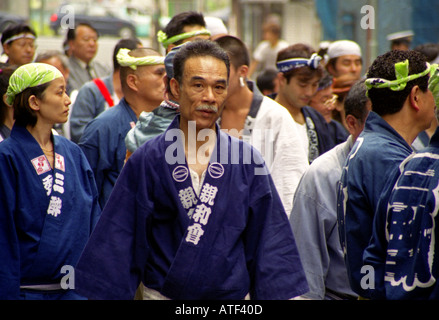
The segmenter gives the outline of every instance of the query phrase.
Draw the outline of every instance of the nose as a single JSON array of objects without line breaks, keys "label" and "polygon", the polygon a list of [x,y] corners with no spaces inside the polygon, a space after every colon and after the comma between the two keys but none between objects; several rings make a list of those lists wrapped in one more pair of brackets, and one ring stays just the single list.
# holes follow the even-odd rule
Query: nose
[{"label": "nose", "polygon": [[71,104],[71,100],[69,96],[68,97],[67,93],[65,93],[66,98],[65,102],[66,106],[69,106]]},{"label": "nose", "polygon": [[316,93],[317,87],[315,91],[314,88],[312,85],[309,85],[305,87],[304,92],[305,96],[310,98]]},{"label": "nose", "polygon": [[357,64],[354,61],[351,65],[351,69],[350,67],[352,73],[357,73],[361,68],[361,66]]},{"label": "nose", "polygon": [[325,105],[327,110],[330,111],[334,110],[335,108],[335,101],[332,101],[330,102]]},{"label": "nose", "polygon": [[215,101],[215,97],[214,90],[212,87],[208,86],[207,87],[204,92],[203,99],[204,101],[209,102]]}]

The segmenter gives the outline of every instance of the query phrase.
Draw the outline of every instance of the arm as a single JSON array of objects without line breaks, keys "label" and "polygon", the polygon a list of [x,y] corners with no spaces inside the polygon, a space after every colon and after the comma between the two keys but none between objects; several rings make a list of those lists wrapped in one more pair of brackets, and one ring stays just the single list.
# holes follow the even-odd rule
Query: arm
[{"label": "arm", "polygon": [[[335,190],[319,188],[320,185],[313,178],[313,172],[308,170],[303,177],[296,191],[293,207],[290,218],[290,222],[305,272],[310,290],[305,296],[307,298],[323,300],[325,296],[326,280],[326,276],[329,268],[330,260],[328,245],[327,241],[336,223],[335,212],[335,203],[331,211],[321,195],[333,192],[335,199]],[[324,181],[319,182],[325,185]]]},{"label": "arm", "polygon": [[[272,153],[264,157],[269,168],[272,178],[283,204],[288,217],[289,217],[293,206],[293,201],[296,189],[303,174],[309,166],[308,158],[303,148],[295,122],[286,110],[282,109],[283,112],[279,112],[277,117],[267,115],[266,118],[271,118],[271,123],[267,127],[273,129],[274,136],[272,141],[267,141],[265,146]],[[270,111],[274,115],[274,110]]]},{"label": "arm", "polygon": [[16,197],[15,191],[17,187],[13,164],[2,153],[0,160],[0,222],[0,299],[5,300],[11,299],[15,300],[19,298],[20,276],[20,255],[19,242],[14,219],[16,208],[15,209]]},{"label": "arm", "polygon": [[252,202],[250,208],[250,214],[248,226],[246,230],[246,250],[247,263],[251,281],[250,290],[250,295],[252,299],[289,299],[303,294],[308,291],[308,287],[292,231],[289,225],[288,220],[279,197],[270,176],[266,175],[256,177],[260,181],[253,186],[258,189],[266,189],[268,185],[270,191]]},{"label": "arm", "polygon": [[87,124],[103,111],[105,108],[105,102],[102,96],[97,88],[94,83],[91,82],[86,84],[79,90],[71,111],[70,124],[70,128],[71,140],[78,143],[82,135]]},{"label": "arm", "polygon": [[119,179],[98,222],[82,255],[75,270],[76,284],[76,290],[81,294],[90,299],[133,299],[142,276],[148,250],[146,242],[145,227],[145,217],[141,216],[142,206],[137,202],[138,170],[133,161],[138,154],[131,157],[122,171]]},{"label": "arm", "polygon": [[112,164],[112,156],[110,153],[110,143],[109,139],[111,135],[109,128],[105,125],[105,121],[100,121],[99,119],[95,119],[87,125],[81,138],[78,144],[88,161],[94,175],[102,209],[106,201],[105,188],[108,172],[110,171]]}]

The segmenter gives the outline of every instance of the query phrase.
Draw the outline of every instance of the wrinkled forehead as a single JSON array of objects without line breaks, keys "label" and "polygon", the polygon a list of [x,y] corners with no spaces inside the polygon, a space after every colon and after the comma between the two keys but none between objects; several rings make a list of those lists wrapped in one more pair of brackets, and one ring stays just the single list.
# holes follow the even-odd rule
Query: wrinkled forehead
[{"label": "wrinkled forehead", "polygon": [[223,78],[227,80],[227,68],[225,62],[215,57],[208,55],[201,56],[193,56],[188,58],[184,63],[183,76],[187,79],[194,77],[202,76],[203,77],[207,75],[214,76],[219,78]]},{"label": "wrinkled forehead", "polygon": [[362,62],[362,57],[357,55],[343,55],[337,58],[338,63],[339,62]]}]

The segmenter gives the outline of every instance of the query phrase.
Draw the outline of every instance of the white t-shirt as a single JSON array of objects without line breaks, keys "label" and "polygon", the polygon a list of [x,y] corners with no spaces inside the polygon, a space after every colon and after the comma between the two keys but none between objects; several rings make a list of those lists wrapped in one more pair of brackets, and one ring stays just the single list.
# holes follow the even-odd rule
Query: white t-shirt
[{"label": "white t-shirt", "polygon": [[255,49],[253,54],[253,58],[258,61],[262,70],[268,69],[272,69],[277,70],[276,63],[277,55],[279,51],[285,48],[290,44],[284,40],[280,39],[275,47],[271,47],[269,42],[265,40],[259,43]]}]

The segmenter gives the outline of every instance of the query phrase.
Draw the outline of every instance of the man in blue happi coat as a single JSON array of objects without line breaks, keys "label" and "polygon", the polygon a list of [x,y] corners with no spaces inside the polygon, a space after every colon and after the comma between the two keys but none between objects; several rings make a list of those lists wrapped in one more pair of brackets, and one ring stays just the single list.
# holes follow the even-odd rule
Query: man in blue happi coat
[{"label": "man in blue happi coat", "polygon": [[320,156],[314,161],[303,175],[297,188],[290,217],[290,221],[310,288],[309,292],[305,294],[304,298],[311,299],[327,299],[331,300],[348,299],[356,299],[357,295],[352,290],[348,280],[344,258],[340,243],[337,222],[337,187],[345,160],[357,138],[364,128],[365,121],[370,110],[370,102],[366,94],[366,87],[363,80],[359,80],[352,87],[346,97],[344,106],[346,118],[345,122],[351,134],[347,140]]},{"label": "man in blue happi coat", "polygon": [[146,48],[137,48],[132,50],[121,48],[116,57],[120,65],[121,85],[124,96],[117,105],[103,112],[87,125],[78,144],[85,154],[95,175],[99,196],[100,206],[104,207],[119,174],[124,164],[126,153],[125,138],[128,131],[135,126],[141,111],[151,111],[158,107],[163,98],[164,88],[163,78],[165,74],[164,57],[154,50]]},{"label": "man in blue happi coat", "polygon": [[430,67],[420,53],[412,51],[392,51],[378,57],[368,70],[366,82],[368,89],[368,95],[372,103],[372,109],[366,121],[364,130],[360,135],[349,154],[342,172],[341,182],[338,189],[337,210],[341,245],[344,250],[349,279],[353,290],[362,297],[370,297],[369,283],[370,270],[363,267],[362,259],[364,250],[368,244],[372,233],[373,219],[379,197],[390,173],[398,168],[399,164],[412,153],[411,144],[420,132],[429,127],[434,117],[434,102],[432,93],[428,90],[428,83]]},{"label": "man in blue happi coat", "polygon": [[[427,299],[439,300],[439,287],[436,280],[439,275],[438,260],[438,250],[436,242],[437,230],[438,196],[437,198],[439,165],[439,130],[437,129],[431,139],[428,147],[408,157],[389,179],[381,197],[375,215],[372,238],[364,254],[364,264],[373,267],[375,271],[375,278],[372,298],[397,300],[406,299]],[[429,83],[429,88],[433,92],[437,106],[439,102],[439,71],[435,70],[432,74]],[[436,119],[439,117],[439,111],[436,107]]]},{"label": "man in blue happi coat", "polygon": [[199,40],[185,44],[174,57],[174,77],[170,83],[172,92],[180,106],[180,112],[166,132],[148,141],[132,154],[121,173],[96,228],[76,268],[76,289],[85,296],[94,299],[132,299],[138,285],[141,281],[155,299],[243,299],[248,296],[252,299],[290,299],[309,290],[289,223],[280,198],[259,152],[248,144],[220,131],[216,122],[226,100],[230,65],[227,53],[215,43],[207,40]]}]

